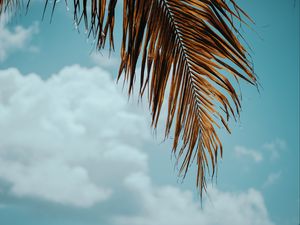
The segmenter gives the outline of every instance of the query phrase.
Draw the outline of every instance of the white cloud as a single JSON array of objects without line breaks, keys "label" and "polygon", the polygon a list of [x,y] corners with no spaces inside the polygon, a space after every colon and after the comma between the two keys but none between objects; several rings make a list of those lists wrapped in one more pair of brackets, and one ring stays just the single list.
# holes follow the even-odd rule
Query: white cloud
[{"label": "white cloud", "polygon": [[263,185],[263,188],[266,188],[272,185],[278,181],[280,179],[281,175],[281,171],[278,172],[269,174],[269,175]]},{"label": "white cloud", "polygon": [[[0,176],[13,184],[11,191],[15,195],[20,197],[25,196],[33,196],[39,197],[42,199],[48,200],[59,203],[73,205],[79,207],[90,207],[94,202],[106,200],[111,195],[111,190],[105,189],[97,186],[91,182],[87,171],[85,168],[78,166],[71,166],[64,162],[61,162],[57,159],[51,159],[49,160],[41,160],[41,162],[32,162],[32,165],[28,166],[21,163],[12,163],[5,160],[1,160],[1,169]],[[3,172],[5,168],[10,171]]]},{"label": "white cloud", "polygon": [[35,23],[27,28],[25,28],[21,26],[16,26],[12,29],[8,29],[7,25],[11,17],[6,14],[2,14],[0,17],[0,62],[5,60],[11,52],[21,49],[26,49],[29,51],[34,51],[34,52],[38,51],[37,47],[28,45],[33,35],[37,34],[39,30],[38,27],[38,23]]},{"label": "white cloud", "polygon": [[147,155],[143,152],[138,150],[148,137],[148,127],[142,116],[127,104],[127,98],[118,91],[114,82],[108,73],[99,68],[86,69],[76,65],[65,68],[47,80],[42,80],[37,74],[31,74],[24,76],[16,69],[9,69],[0,71],[0,178],[11,184],[11,193],[18,196],[32,196],[63,204],[86,207],[105,200],[111,195],[114,186],[133,172],[147,170]]},{"label": "white cloud", "polygon": [[170,224],[175,225],[196,225],[200,224],[207,225],[241,225],[272,225],[267,212],[262,195],[254,189],[250,189],[246,192],[240,193],[223,192],[216,189],[208,189],[209,198],[204,199],[203,209],[200,205],[200,201],[193,200],[192,192],[186,191],[182,191],[177,188],[170,186],[165,186],[157,187],[152,184],[150,178],[141,172],[130,176],[126,180],[126,185],[136,196],[140,203],[140,212],[133,215],[124,215],[115,217],[113,221],[115,225],[166,225]]},{"label": "white cloud", "polygon": [[235,155],[238,157],[246,157],[250,158],[256,162],[259,162],[263,160],[263,155],[259,152],[255,150],[249,149],[243,146],[236,146],[234,149]]},{"label": "white cloud", "polygon": [[281,139],[278,138],[270,142],[265,143],[263,146],[263,148],[270,152],[270,158],[272,161],[276,160],[280,158],[280,153],[281,151],[286,149],[287,145],[285,141]]},{"label": "white cloud", "polygon": [[10,184],[9,193],[19,197],[33,197],[61,204],[79,207],[89,207],[104,201],[114,201],[110,197],[118,192],[118,196],[129,196],[130,203],[118,201],[118,204],[131,205],[137,205],[137,209],[129,213],[111,212],[106,220],[115,225],[194,225],[198,224],[209,225],[273,225],[270,221],[261,193],[253,189],[239,193],[224,192],[216,189],[209,189],[209,198],[204,199],[203,210],[199,200],[194,199],[191,191],[183,191],[176,187],[165,185],[155,186],[148,174],[148,155],[140,149],[147,147],[149,127],[141,112],[133,108],[128,104],[126,96],[119,91],[107,72],[98,67],[89,69],[74,65],[63,69],[47,80],[42,80],[38,75],[32,74],[24,76],[16,69],[9,69],[0,71],[0,180]]},{"label": "white cloud", "polygon": [[92,53],[90,57],[91,57],[92,62],[96,65],[106,68],[114,68],[118,67],[120,63],[119,58],[116,57],[114,52],[112,50],[111,54],[108,50],[103,50],[105,49],[98,51]]}]

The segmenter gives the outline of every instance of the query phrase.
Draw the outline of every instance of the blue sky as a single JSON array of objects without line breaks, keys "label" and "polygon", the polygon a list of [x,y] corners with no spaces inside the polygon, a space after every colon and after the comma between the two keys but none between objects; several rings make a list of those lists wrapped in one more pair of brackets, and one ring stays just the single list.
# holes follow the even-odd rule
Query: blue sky
[{"label": "blue sky", "polygon": [[[46,15],[45,20],[41,21],[43,4],[34,2],[27,16],[22,14],[0,24],[0,224],[64,224],[141,225],[155,224],[159,225],[176,224],[217,224],[271,224],[282,225],[299,224],[299,1],[288,0],[284,1],[238,1],[255,21],[254,32],[245,28],[244,35],[251,46],[254,65],[261,85],[260,92],[244,83],[241,84],[243,96],[242,104],[243,108],[239,123],[231,123],[232,135],[228,135],[223,129],[219,132],[224,144],[224,158],[219,164],[217,183],[210,187],[202,209],[195,186],[195,167],[191,168],[187,178],[181,183],[174,168],[175,159],[171,157],[171,141],[162,142],[163,132],[160,127],[155,136],[149,127],[150,115],[145,105],[137,104],[136,99],[127,100],[126,92],[114,80],[118,67],[118,48],[108,61],[106,50],[99,54],[93,50],[93,41],[87,39],[83,29],[75,30],[70,11],[67,11],[63,1],[59,3],[51,25],[49,24],[50,9]],[[120,23],[116,24],[115,34],[117,44],[121,38]],[[121,15],[121,9],[117,8],[117,22]]]}]

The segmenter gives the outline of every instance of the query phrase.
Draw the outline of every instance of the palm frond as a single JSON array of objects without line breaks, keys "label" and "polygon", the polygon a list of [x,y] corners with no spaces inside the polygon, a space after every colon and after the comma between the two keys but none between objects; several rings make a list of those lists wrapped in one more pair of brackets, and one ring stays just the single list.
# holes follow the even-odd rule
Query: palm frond
[{"label": "palm frond", "polygon": [[[207,168],[211,167],[213,176],[215,171],[219,150],[222,156],[222,145],[215,128],[222,124],[229,130],[226,120],[231,116],[236,117],[240,110],[240,100],[232,84],[222,71],[227,71],[236,79],[241,78],[255,85],[256,79],[250,64],[247,59],[247,52],[235,35],[236,31],[232,17],[242,21],[241,15],[245,13],[232,1],[233,10],[222,0],[157,0],[150,3],[146,1],[124,1],[123,28],[123,38],[121,54],[122,60],[119,77],[124,71],[124,77],[129,83],[129,94],[132,90],[136,74],[136,67],[140,54],[142,59],[140,92],[142,96],[146,86],[149,86],[149,97],[152,114],[153,127],[157,126],[163,102],[166,94],[168,95],[168,114],[165,133],[168,137],[173,123],[175,129],[174,133],[173,150],[179,158],[183,157],[180,173],[186,174],[192,159],[196,156],[198,167],[197,183],[201,193],[205,186],[205,175]],[[171,89],[167,92],[166,86],[169,81]],[[210,158],[210,167],[207,159]]]},{"label": "palm frond", "polygon": [[0,0],[0,15],[6,11],[14,9],[19,8],[20,4],[20,1],[18,0]]},{"label": "palm frond", "polygon": [[[185,176],[192,161],[196,156],[198,169],[197,182],[201,195],[206,186],[206,175],[209,168],[211,168],[211,175],[214,175],[219,153],[222,157],[222,144],[215,130],[222,125],[230,132],[227,122],[230,117],[236,118],[239,114],[241,105],[240,100],[232,82],[230,76],[238,81],[241,79],[256,85],[256,78],[247,57],[248,53],[237,37],[239,33],[235,25],[236,22],[244,23],[251,20],[243,10],[232,0],[227,1],[223,0],[123,0],[123,34],[121,52],[121,63],[119,71],[119,80],[122,76],[128,83],[130,95],[131,94],[136,81],[136,69],[140,59],[141,65],[139,90],[141,97],[147,89],[152,116],[152,126],[156,128],[161,112],[164,99],[168,97],[168,114],[166,122],[165,136],[169,138],[173,126],[174,132],[173,151],[181,161],[180,173]],[[88,0],[74,0],[74,21],[79,24],[82,20],[90,33],[97,38],[97,48],[104,48],[106,39],[108,39],[110,46],[114,49],[114,40],[113,33],[117,0],[92,0],[87,4]],[[170,89],[166,88],[169,81]],[[54,10],[56,0],[54,0],[53,10]]]}]

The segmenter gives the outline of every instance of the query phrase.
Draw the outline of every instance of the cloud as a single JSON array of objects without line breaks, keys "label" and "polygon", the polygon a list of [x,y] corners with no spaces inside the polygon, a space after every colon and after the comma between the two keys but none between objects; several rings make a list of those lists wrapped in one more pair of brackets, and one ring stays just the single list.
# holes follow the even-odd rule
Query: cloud
[{"label": "cloud", "polygon": [[0,62],[4,61],[8,56],[11,52],[22,49],[28,49],[26,50],[35,52],[39,50],[35,47],[37,46],[32,46],[28,45],[33,36],[33,35],[37,34],[39,30],[38,27],[38,23],[35,23],[27,28],[25,28],[21,26],[16,26],[12,29],[8,29],[7,25],[11,17],[6,14],[2,14],[0,17]]},{"label": "cloud", "polygon": [[[86,169],[79,166],[70,166],[65,163],[58,160],[41,160],[41,162],[31,163],[34,165],[28,166],[18,162],[13,164],[4,160],[1,160],[1,169],[0,176],[13,184],[11,191],[15,195],[20,197],[25,196],[35,196],[58,203],[67,204],[79,207],[90,207],[94,202],[106,200],[110,196],[111,191],[97,186],[91,182]],[[3,172],[5,168],[10,171]]]},{"label": "cloud", "polygon": [[278,138],[270,142],[268,142],[262,145],[262,151],[259,151],[242,146],[237,146],[234,148],[234,152],[237,157],[246,157],[250,158],[256,162],[261,162],[264,158],[263,153],[262,155],[263,149],[267,150],[270,154],[270,160],[273,161],[279,159],[281,152],[282,151],[286,149],[287,145],[285,141],[281,139]]},{"label": "cloud", "polygon": [[141,212],[131,215],[124,215],[116,216],[113,220],[114,225],[166,225],[170,224],[175,225],[195,225],[199,224],[208,225],[241,225],[272,225],[267,212],[262,195],[257,191],[253,189],[240,193],[236,193],[224,192],[214,188],[208,189],[208,194],[209,198],[205,198],[203,204],[203,208],[201,208],[200,201],[195,201],[191,192],[187,191],[182,191],[172,186],[162,186],[158,187],[153,185],[150,178],[146,175],[142,173],[136,173],[127,178],[125,182],[127,186],[136,196],[139,201]]},{"label": "cloud", "polygon": [[149,127],[142,116],[134,109],[127,104],[127,98],[118,91],[115,84],[108,73],[98,67],[89,69],[74,65],[63,69],[46,80],[42,80],[37,74],[22,75],[17,69],[9,69],[0,71],[0,178],[11,185],[10,192],[14,195],[21,197],[25,196],[34,197],[62,204],[80,207],[87,207],[108,199],[111,195],[115,186],[132,173],[147,170],[147,156],[144,152],[140,151],[141,145],[147,143]]},{"label": "cloud", "polygon": [[270,142],[265,143],[263,146],[263,148],[270,152],[270,158],[273,162],[274,161],[280,158],[280,153],[281,151],[286,149],[287,145],[285,141],[281,139],[278,138]]},{"label": "cloud", "polygon": [[259,152],[255,150],[249,149],[243,146],[236,146],[234,149],[235,155],[238,157],[247,157],[252,159],[253,161],[258,162],[262,161],[263,159],[263,155]]},{"label": "cloud", "polygon": [[281,171],[278,172],[269,174],[269,175],[263,185],[263,188],[266,188],[272,185],[278,181],[280,179],[281,175]]},{"label": "cloud", "polygon": [[[36,198],[68,206],[79,207],[93,207],[98,203],[114,205],[114,196],[121,197],[117,201],[118,207],[113,206],[108,213],[104,215],[107,224],[118,225],[180,225],[184,224],[191,225],[201,224],[206,225],[239,225],[272,225],[267,212],[261,193],[254,189],[239,193],[226,192],[215,189],[208,189],[209,197],[204,199],[203,209],[199,200],[194,200],[192,192],[181,190],[177,187],[169,185],[155,185],[148,172],[148,156],[144,150],[149,143],[148,124],[139,110],[130,106],[127,101],[127,97],[119,91],[110,75],[99,67],[93,68],[85,68],[75,65],[63,69],[46,80],[42,80],[37,74],[29,74],[25,76],[15,69],[0,70],[0,180],[7,183],[3,187],[3,194],[8,190],[9,194],[22,198],[27,197]],[[118,211],[117,207],[132,208],[127,211]]]},{"label": "cloud", "polygon": [[116,57],[114,52],[109,53],[109,52],[110,51],[102,49],[104,50],[97,51],[92,53],[90,57],[91,57],[92,62],[96,65],[100,66],[104,68],[113,68],[118,67],[120,63],[119,58]]}]

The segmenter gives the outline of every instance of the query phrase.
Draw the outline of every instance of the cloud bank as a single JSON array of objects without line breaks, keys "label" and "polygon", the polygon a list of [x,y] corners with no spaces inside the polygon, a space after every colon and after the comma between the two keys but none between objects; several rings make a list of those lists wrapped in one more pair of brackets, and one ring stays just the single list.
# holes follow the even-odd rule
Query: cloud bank
[{"label": "cloud bank", "polygon": [[134,192],[140,201],[142,212],[138,215],[126,216],[122,216],[115,218],[115,225],[166,225],[170,224],[175,225],[196,225],[200,224],[209,225],[237,225],[241,224],[246,225],[270,225],[274,224],[269,219],[262,195],[258,191],[251,189],[243,193],[237,193],[223,192],[213,188],[209,189],[202,208],[199,201],[195,201],[191,192],[187,191],[180,191],[178,188],[170,186],[157,187],[152,184],[150,178],[140,173],[130,176],[126,181],[128,188]]},{"label": "cloud bank", "polygon": [[63,205],[67,207],[93,207],[97,204],[107,204],[118,191],[118,196],[129,197],[127,202],[119,200],[118,204],[136,207],[129,213],[112,212],[107,220],[110,225],[194,225],[198,224],[209,225],[272,225],[261,193],[254,189],[250,189],[244,192],[234,193],[213,189],[208,190],[208,198],[204,199],[203,209],[199,200],[195,199],[191,191],[185,191],[170,185],[156,185],[153,177],[149,176],[147,147],[150,142],[149,134],[150,130],[143,113],[128,104],[127,97],[119,91],[108,73],[100,68],[85,68],[75,65],[63,69],[46,80],[42,80],[38,74],[23,75],[15,68],[0,71],[0,180],[8,184],[8,194],[21,198],[29,197]]},{"label": "cloud bank", "polygon": [[16,69],[10,69],[0,72],[0,173],[0,177],[12,184],[11,192],[19,196],[35,196],[55,202],[86,207],[108,198],[112,191],[109,186],[119,181],[133,171],[145,171],[147,167],[146,163],[147,155],[137,149],[147,137],[145,130],[147,126],[142,117],[129,108],[126,100],[117,89],[107,73],[99,68],[86,69],[75,65],[75,66],[65,68],[45,82],[38,75],[32,74],[24,76]]}]

